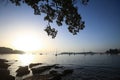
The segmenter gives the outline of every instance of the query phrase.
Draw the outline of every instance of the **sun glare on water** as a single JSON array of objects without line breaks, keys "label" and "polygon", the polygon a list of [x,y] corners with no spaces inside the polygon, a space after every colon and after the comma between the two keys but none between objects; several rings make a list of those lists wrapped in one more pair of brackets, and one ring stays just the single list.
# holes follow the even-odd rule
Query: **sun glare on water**
[{"label": "sun glare on water", "polygon": [[33,51],[41,49],[42,45],[42,44],[39,38],[33,35],[29,35],[31,34],[27,35],[23,35],[19,36],[14,40],[13,45],[16,49],[26,51],[26,52],[29,51]]},{"label": "sun glare on water", "polygon": [[34,59],[34,55],[33,55],[29,53],[24,53],[26,54],[19,55],[18,58],[21,64],[21,66],[25,66],[30,64],[30,62],[31,64]]}]

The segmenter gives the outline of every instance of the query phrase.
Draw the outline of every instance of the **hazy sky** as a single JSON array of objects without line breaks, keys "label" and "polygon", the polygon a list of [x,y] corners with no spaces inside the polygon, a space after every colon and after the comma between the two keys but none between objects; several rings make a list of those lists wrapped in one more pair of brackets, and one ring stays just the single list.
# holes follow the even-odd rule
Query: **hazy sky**
[{"label": "hazy sky", "polygon": [[120,48],[120,0],[90,0],[89,4],[86,6],[80,5],[79,3],[79,13],[81,14],[82,18],[85,22],[86,27],[77,35],[73,36],[72,34],[68,32],[66,24],[60,27],[57,27],[56,24],[52,24],[52,26],[57,28],[58,30],[58,34],[56,38],[54,39],[53,40],[50,36],[49,38],[47,34],[44,30],[47,24],[47,22],[43,21],[43,16],[40,16],[34,15],[34,12],[29,6],[23,5],[19,7],[17,7],[12,4],[8,4],[0,3],[0,46],[5,46],[10,47],[15,49],[16,47],[14,46],[15,40],[19,39],[18,38],[24,39],[25,38],[21,36],[30,36],[33,38],[35,38],[41,42],[35,46],[40,45],[41,45],[40,51],[64,51],[105,51],[106,49],[113,48]]}]

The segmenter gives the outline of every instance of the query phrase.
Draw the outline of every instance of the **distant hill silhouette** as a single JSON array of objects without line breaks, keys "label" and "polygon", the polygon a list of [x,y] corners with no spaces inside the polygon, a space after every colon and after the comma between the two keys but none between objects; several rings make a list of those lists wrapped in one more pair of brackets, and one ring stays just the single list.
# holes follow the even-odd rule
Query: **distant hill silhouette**
[{"label": "distant hill silhouette", "polygon": [[17,53],[24,53],[24,51],[16,50],[10,49],[12,48],[4,47],[0,47],[0,54],[4,54]]}]

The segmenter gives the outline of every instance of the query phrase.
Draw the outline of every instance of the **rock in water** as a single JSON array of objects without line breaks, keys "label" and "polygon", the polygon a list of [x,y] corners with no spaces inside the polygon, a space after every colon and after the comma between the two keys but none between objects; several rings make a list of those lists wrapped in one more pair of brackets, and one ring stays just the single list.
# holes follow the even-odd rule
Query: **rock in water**
[{"label": "rock in water", "polygon": [[33,68],[31,69],[33,74],[39,74],[47,70],[49,70],[57,65],[52,65],[50,66],[44,66],[36,68]]},{"label": "rock in water", "polygon": [[6,69],[11,65],[9,65],[4,62],[8,62],[8,61],[4,59],[0,59],[0,69],[3,68],[1,69]]},{"label": "rock in water", "polygon": [[58,72],[54,70],[51,70],[49,73],[49,74],[54,75],[58,74]]},{"label": "rock in water", "polygon": [[72,74],[73,73],[73,69],[68,69],[63,71],[63,76],[65,76],[69,74]]},{"label": "rock in water", "polygon": [[11,65],[9,65],[6,63],[4,63],[9,61],[2,59],[0,59],[0,80],[15,80],[15,77],[14,77],[8,74],[10,74],[10,72],[7,68]]},{"label": "rock in water", "polygon": [[18,67],[20,68],[16,71],[17,73],[16,77],[17,76],[21,76],[29,74],[31,72],[28,70],[28,66],[24,66],[26,67]]},{"label": "rock in water", "polygon": [[32,63],[28,66],[31,68],[38,65],[41,65],[43,63]]}]

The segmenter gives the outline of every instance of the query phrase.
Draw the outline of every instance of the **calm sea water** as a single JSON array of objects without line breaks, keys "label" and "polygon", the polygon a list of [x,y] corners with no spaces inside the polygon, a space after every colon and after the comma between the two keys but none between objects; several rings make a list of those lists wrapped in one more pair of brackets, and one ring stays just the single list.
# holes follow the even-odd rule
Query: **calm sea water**
[{"label": "calm sea water", "polygon": [[[83,72],[91,70],[93,71],[90,71],[90,74],[92,74],[91,72],[97,71],[98,69],[98,73],[101,69],[104,70],[108,70],[108,72],[112,70],[114,70],[111,72],[118,72],[113,76],[119,75],[117,76],[120,76],[120,72],[119,74],[118,71],[120,71],[120,55],[110,55],[102,54],[104,55],[99,54],[89,55],[91,54],[86,55],[82,54],[76,55],[60,55],[56,56],[51,54],[47,55],[32,54],[26,53],[28,54],[10,54],[0,55],[1,60],[2,59],[6,59],[10,61],[7,63],[11,65],[10,68],[9,66],[10,74],[14,76],[16,75],[16,72],[15,72],[19,67],[20,66],[25,66],[30,64],[31,63],[37,63],[52,64],[58,64],[63,65],[69,67],[71,66],[72,67],[78,70],[82,68],[86,68],[82,70],[84,71]],[[81,72],[81,73],[78,74],[85,74]],[[76,73],[77,75],[77,72]]]}]

